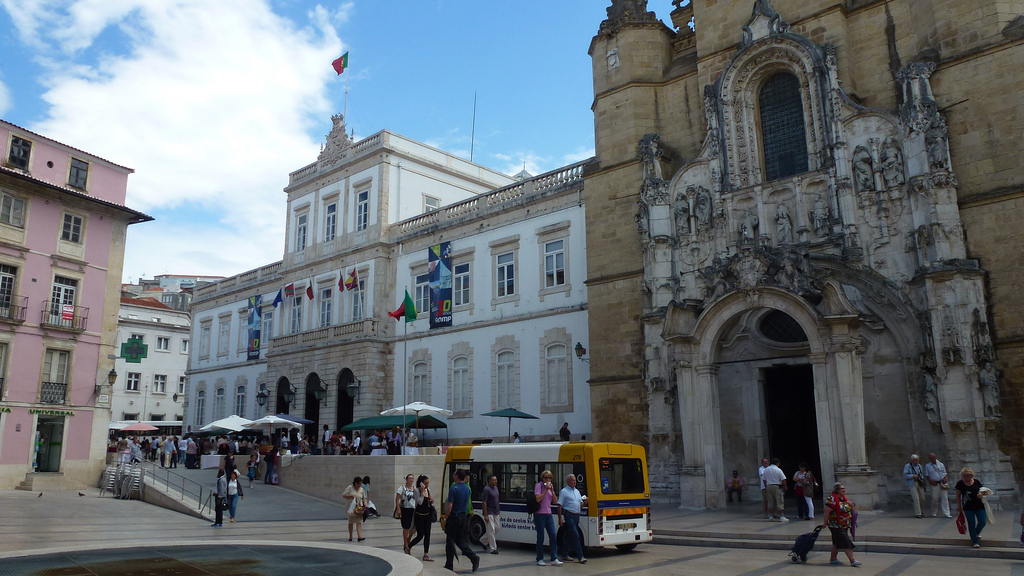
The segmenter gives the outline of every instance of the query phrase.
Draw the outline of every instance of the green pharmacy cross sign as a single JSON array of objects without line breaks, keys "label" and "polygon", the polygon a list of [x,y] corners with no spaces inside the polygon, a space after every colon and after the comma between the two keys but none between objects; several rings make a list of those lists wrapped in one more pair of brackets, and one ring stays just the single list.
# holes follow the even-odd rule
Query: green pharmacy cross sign
[{"label": "green pharmacy cross sign", "polygon": [[125,343],[121,345],[121,357],[125,359],[127,363],[141,363],[142,359],[147,357],[148,353],[148,345],[142,344],[143,340],[139,338],[131,338]]}]

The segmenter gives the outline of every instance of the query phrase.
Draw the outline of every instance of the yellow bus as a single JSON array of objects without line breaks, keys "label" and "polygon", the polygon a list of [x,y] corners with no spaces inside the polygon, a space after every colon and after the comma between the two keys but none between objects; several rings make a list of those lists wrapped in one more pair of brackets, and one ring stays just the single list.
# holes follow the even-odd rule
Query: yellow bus
[{"label": "yellow bus", "polygon": [[[577,476],[577,489],[589,498],[580,518],[580,534],[584,546],[614,546],[623,551],[633,550],[639,543],[652,541],[650,497],[645,450],[640,446],[618,443],[559,442],[549,443],[494,444],[450,447],[446,455],[440,502],[445,500],[456,469],[467,469],[470,473],[469,484],[472,490],[474,514],[470,524],[470,534],[472,542],[479,543],[485,531],[481,507],[482,490],[491,474],[497,476],[501,511],[501,527],[496,537],[502,541],[535,544],[536,536],[532,516],[526,513],[526,499],[532,496],[542,470],[551,470],[558,492],[565,484],[565,478],[571,473]],[[558,528],[558,548],[562,551],[565,526]]]}]

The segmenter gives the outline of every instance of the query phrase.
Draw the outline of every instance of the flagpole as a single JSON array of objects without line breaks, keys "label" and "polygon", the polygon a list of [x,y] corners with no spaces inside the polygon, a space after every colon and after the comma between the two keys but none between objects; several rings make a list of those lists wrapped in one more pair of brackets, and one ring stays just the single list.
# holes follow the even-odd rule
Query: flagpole
[{"label": "flagpole", "polygon": [[343,117],[347,118],[347,101],[349,90],[349,78],[350,74],[345,76],[346,83],[345,86],[344,100],[343,109]]},{"label": "flagpole", "polygon": [[[407,360],[407,345],[408,340],[407,333],[408,323],[407,318],[402,318],[403,326],[403,411],[403,433],[405,433],[407,438],[407,411],[408,403]],[[404,447],[404,438],[402,444]],[[408,290],[406,285],[405,291]]]},{"label": "flagpole", "polygon": [[477,94],[475,90],[474,95],[474,101],[473,114],[471,136],[471,153],[470,162],[473,162],[474,153],[475,137],[475,125],[477,102]]}]

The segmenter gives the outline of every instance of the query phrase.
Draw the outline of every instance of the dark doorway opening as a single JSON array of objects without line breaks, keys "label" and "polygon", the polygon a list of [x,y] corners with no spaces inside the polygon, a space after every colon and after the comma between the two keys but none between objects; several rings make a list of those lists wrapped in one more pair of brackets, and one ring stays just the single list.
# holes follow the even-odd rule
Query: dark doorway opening
[{"label": "dark doorway opening", "polygon": [[340,429],[354,421],[354,393],[353,386],[355,385],[356,379],[353,373],[350,369],[344,368],[339,375],[338,380],[337,428]]},{"label": "dark doorway opening", "polygon": [[320,408],[320,401],[316,397],[316,392],[321,389],[320,377],[316,373],[312,373],[306,378],[305,395],[305,405],[304,418],[312,422],[303,425],[303,436],[309,436],[311,442],[317,440],[319,430]]},{"label": "dark doorway opening", "polygon": [[764,370],[766,413],[769,450],[772,458],[780,458],[782,470],[787,474],[788,495],[794,492],[792,478],[800,462],[806,462],[820,484],[821,470],[814,399],[813,371],[811,365],[795,365],[775,366]]}]

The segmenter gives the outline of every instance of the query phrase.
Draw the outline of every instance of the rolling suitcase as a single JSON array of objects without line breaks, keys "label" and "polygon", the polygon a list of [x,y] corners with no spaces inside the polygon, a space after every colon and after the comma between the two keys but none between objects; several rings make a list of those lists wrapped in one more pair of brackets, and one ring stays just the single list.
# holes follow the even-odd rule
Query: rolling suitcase
[{"label": "rolling suitcase", "polygon": [[796,539],[789,555],[794,563],[807,561],[807,554],[811,551],[823,526],[816,526],[812,532],[800,535]]}]

